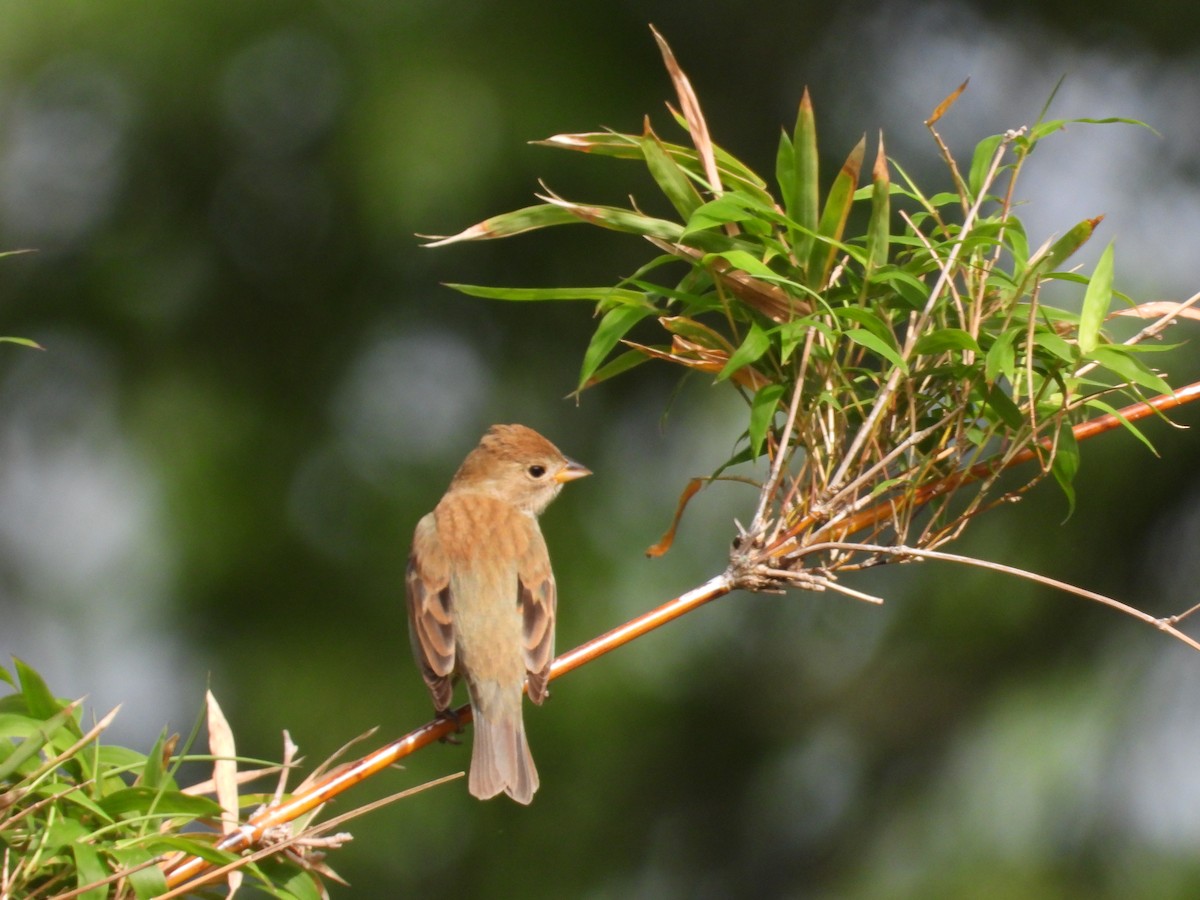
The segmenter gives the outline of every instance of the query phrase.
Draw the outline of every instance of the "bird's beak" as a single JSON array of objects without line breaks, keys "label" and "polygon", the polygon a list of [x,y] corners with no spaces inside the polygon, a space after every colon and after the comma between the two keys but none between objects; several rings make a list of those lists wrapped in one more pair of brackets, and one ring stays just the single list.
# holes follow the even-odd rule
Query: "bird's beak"
[{"label": "bird's beak", "polygon": [[579,479],[592,474],[591,471],[581,464],[568,458],[566,466],[555,475],[554,479],[557,483],[561,484]]}]

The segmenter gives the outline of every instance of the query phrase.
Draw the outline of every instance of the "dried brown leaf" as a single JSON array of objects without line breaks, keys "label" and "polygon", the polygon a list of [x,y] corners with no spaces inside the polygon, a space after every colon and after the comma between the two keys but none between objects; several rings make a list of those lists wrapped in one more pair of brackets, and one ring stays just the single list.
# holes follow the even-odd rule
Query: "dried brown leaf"
[{"label": "dried brown leaf", "polygon": [[689,501],[709,480],[708,478],[693,478],[687,484],[679,499],[676,510],[669,527],[660,540],[645,551],[646,557],[657,558],[663,556],[672,547],[679,523]]},{"label": "dried brown leaf", "polygon": [[715,195],[720,195],[723,190],[710,134],[696,95],[686,75],[682,70],[668,44],[659,32],[651,25],[651,31],[662,53],[666,67],[674,83],[684,119],[687,123],[694,144],[702,161],[706,177]]},{"label": "dried brown leaf", "polygon": [[970,82],[968,77],[960,86],[939,103],[931,115],[924,123],[927,127],[936,123],[953,105],[965,90]]},{"label": "dried brown leaf", "polygon": [[1200,322],[1200,310],[1196,306],[1174,301],[1151,301],[1129,308],[1122,308],[1111,314],[1115,316],[1122,316],[1142,318],[1158,318],[1163,317],[1186,318]]}]

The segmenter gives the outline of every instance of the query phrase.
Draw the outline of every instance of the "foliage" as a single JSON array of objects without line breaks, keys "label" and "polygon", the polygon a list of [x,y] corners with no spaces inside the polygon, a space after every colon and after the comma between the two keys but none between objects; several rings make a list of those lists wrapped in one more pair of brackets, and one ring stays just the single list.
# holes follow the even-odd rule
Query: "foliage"
[{"label": "foliage", "polygon": [[[0,898],[144,898],[160,896],[169,889],[162,862],[193,854],[219,866],[237,862],[239,855],[216,849],[211,824],[222,817],[221,805],[203,793],[213,793],[213,784],[181,789],[178,770],[187,763],[214,764],[214,755],[190,752],[199,730],[199,722],[181,749],[176,747],[180,736],[163,733],[148,753],[100,743],[101,735],[119,712],[116,708],[85,731],[81,701],[67,702],[55,697],[38,673],[17,659],[13,675],[0,666],[0,679],[15,689],[0,700]],[[241,859],[240,869],[269,895],[283,898],[323,896],[320,867],[296,854],[275,856],[260,863]],[[264,798],[250,793],[239,798],[242,804],[259,804]]]},{"label": "foliage", "polygon": [[[822,193],[814,108],[806,91],[793,128],[779,139],[773,186],[711,140],[698,101],[665,42],[658,38],[682,106],[673,118],[691,137],[691,147],[665,141],[646,123],[642,134],[598,133],[555,135],[543,145],[644,163],[676,215],[668,220],[630,208],[583,204],[544,192],[540,204],[494,217],[429,245],[513,236],[539,228],[582,222],[644,238],[661,252],[616,286],[577,288],[505,288],[453,285],[464,293],[498,300],[594,301],[599,321],[584,356],[578,389],[587,389],[653,358],[716,377],[745,398],[747,414],[740,450],[724,465],[767,457],[770,464],[755,521],[740,537],[736,554],[763,572],[796,580],[801,558],[822,574],[902,556],[897,547],[934,548],[956,537],[977,512],[1053,474],[1071,505],[1079,455],[1071,427],[1097,411],[1112,411],[1114,399],[1171,389],[1145,361],[1147,329],[1120,343],[1103,329],[1114,298],[1133,306],[1113,288],[1113,247],[1106,248],[1090,277],[1065,267],[1102,221],[1089,217],[1033,249],[1012,201],[1018,179],[1036,146],[1068,123],[1051,119],[983,139],[963,168],[933,128],[964,88],[951,95],[926,122],[942,153],[952,189],[934,191],[915,183],[885,152],[881,135],[867,185],[863,185],[866,138],[860,140]],[[1014,460],[1031,453],[1039,463],[1023,483],[998,489],[1000,475]],[[1043,289],[1052,281],[1083,289],[1081,308],[1048,302]],[[659,339],[634,339],[635,330],[657,321]],[[866,531],[857,549],[843,545],[849,535]]]}]

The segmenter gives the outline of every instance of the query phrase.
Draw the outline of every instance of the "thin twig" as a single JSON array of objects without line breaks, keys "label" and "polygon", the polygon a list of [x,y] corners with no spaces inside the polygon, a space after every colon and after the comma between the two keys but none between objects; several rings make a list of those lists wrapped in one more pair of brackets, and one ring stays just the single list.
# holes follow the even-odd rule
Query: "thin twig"
[{"label": "thin twig", "polygon": [[927,559],[954,562],[1014,576],[1051,587],[1104,605],[1151,625],[1184,643],[1195,650],[1200,651],[1200,642],[1173,627],[1170,619],[1157,618],[1113,598],[1017,567],[961,555],[904,546],[889,546],[837,541],[811,545],[805,549],[805,553],[817,553],[829,550],[841,550],[882,555],[902,559]]}]

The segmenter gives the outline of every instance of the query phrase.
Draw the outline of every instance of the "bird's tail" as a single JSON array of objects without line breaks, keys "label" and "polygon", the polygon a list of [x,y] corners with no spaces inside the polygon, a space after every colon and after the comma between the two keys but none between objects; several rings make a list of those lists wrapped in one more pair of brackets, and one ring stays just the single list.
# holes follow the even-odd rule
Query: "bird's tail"
[{"label": "bird's tail", "polygon": [[471,795],[486,800],[504,791],[518,803],[529,804],[539,785],[539,779],[525,734],[522,713],[522,698],[519,691],[511,695],[500,686],[483,684],[472,690],[474,733],[472,759],[468,785]]}]

